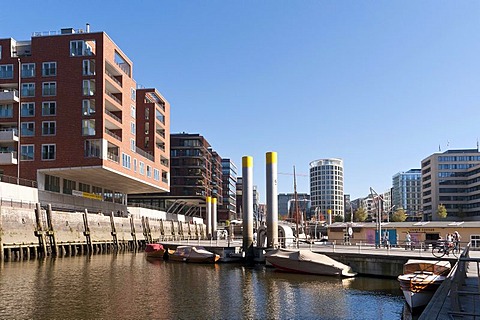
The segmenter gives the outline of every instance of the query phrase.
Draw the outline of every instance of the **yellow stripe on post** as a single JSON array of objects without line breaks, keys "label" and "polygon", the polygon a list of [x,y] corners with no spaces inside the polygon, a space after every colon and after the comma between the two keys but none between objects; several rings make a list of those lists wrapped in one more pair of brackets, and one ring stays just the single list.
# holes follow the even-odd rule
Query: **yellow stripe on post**
[{"label": "yellow stripe on post", "polygon": [[212,203],[215,204],[217,203],[217,198],[212,198]]},{"label": "yellow stripe on post", "polygon": [[207,195],[206,200],[207,203],[211,203],[212,197],[208,196]]},{"label": "yellow stripe on post", "polygon": [[242,158],[242,167],[247,168],[253,167],[253,157],[251,156],[245,156],[243,157]]},{"label": "yellow stripe on post", "polygon": [[277,163],[277,152],[267,152],[266,155],[266,160],[267,164],[273,164]]}]

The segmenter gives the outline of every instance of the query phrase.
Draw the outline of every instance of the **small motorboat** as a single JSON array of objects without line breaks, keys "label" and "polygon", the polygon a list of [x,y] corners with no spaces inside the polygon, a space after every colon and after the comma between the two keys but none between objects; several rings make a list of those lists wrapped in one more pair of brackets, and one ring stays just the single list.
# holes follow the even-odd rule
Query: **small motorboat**
[{"label": "small motorboat", "polygon": [[433,296],[435,292],[445,279],[451,268],[450,262],[446,261],[428,260],[420,260],[410,259],[404,265],[403,274],[398,276],[400,287],[405,297],[407,303],[412,310],[415,308],[426,306]]},{"label": "small motorboat", "polygon": [[147,244],[145,249],[146,257],[149,258],[156,258],[163,259],[166,251],[162,244],[156,243],[152,243],[154,244]]},{"label": "small motorboat", "polygon": [[294,250],[282,249],[280,248],[266,253],[265,257],[268,263],[277,269],[283,271],[290,272],[334,276],[352,277],[356,275],[350,266],[341,263],[325,255],[313,252],[309,250]]},{"label": "small motorboat", "polygon": [[195,263],[213,263],[217,262],[220,258],[220,256],[216,254],[209,251],[202,247],[192,246],[179,246],[174,250],[168,250],[168,253],[166,257],[168,260]]}]

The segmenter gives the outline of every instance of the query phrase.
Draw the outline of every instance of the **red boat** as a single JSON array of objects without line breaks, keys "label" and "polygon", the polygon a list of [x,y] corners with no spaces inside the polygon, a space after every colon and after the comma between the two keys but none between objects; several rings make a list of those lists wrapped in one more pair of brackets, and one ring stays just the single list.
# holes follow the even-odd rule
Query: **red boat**
[{"label": "red boat", "polygon": [[166,251],[162,244],[155,243],[153,244],[147,244],[145,250],[145,251],[147,258],[154,258],[163,259]]}]

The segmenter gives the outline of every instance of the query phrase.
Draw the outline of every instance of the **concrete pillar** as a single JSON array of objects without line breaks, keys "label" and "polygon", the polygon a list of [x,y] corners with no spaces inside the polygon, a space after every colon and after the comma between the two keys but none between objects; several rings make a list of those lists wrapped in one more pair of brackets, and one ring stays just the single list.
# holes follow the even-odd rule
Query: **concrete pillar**
[{"label": "concrete pillar", "polygon": [[266,152],[266,198],[267,214],[266,218],[267,226],[267,248],[278,248],[278,200],[277,196],[278,192],[277,175],[277,152]]},{"label": "concrete pillar", "polygon": [[242,191],[243,199],[242,205],[243,211],[243,249],[247,260],[253,260],[253,157],[249,156],[243,156],[242,159],[242,165],[243,193]]},{"label": "concrete pillar", "polygon": [[210,239],[211,239],[212,235],[212,202],[212,198],[209,196],[207,196],[206,199],[206,211],[207,225],[206,223],[207,229],[207,238]]},{"label": "concrete pillar", "polygon": [[212,233],[214,237],[215,238],[216,238],[217,224],[217,198],[212,198]]}]

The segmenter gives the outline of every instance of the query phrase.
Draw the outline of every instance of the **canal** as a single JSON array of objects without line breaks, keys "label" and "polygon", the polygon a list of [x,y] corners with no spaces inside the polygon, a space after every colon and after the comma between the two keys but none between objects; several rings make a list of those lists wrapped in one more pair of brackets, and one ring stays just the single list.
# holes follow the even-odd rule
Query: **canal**
[{"label": "canal", "polygon": [[396,280],[366,277],[348,279],[281,273],[261,265],[249,267],[237,264],[196,265],[175,262],[147,261],[143,253],[129,253],[73,257],[41,260],[29,260],[18,262],[6,262],[0,265],[0,319],[401,319],[404,300]]}]

